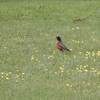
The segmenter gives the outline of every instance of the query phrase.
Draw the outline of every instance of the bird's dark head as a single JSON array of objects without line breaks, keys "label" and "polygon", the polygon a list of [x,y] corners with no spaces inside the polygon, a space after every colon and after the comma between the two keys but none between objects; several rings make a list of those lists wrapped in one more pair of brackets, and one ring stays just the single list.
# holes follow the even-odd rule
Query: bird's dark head
[{"label": "bird's dark head", "polygon": [[61,42],[61,37],[60,36],[56,36],[56,39]]}]

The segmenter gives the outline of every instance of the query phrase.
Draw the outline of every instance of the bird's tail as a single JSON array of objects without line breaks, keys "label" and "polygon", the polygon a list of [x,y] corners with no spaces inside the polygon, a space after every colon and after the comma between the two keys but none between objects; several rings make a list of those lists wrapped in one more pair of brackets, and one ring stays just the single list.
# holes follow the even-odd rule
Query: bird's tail
[{"label": "bird's tail", "polygon": [[67,48],[65,48],[65,50],[71,52],[71,50]]}]

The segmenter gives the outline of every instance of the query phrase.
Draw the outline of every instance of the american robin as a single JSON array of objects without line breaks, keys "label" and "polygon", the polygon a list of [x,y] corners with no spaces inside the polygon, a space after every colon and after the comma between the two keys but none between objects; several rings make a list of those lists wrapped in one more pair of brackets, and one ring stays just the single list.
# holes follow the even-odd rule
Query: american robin
[{"label": "american robin", "polygon": [[60,36],[56,36],[57,41],[56,46],[56,48],[63,52],[66,51],[70,51],[68,52],[72,51],[66,47],[63,43]]}]

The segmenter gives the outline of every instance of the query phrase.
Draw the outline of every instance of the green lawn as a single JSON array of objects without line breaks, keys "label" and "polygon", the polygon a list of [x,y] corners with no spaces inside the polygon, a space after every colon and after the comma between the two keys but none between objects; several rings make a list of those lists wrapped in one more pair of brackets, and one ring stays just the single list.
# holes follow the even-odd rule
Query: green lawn
[{"label": "green lawn", "polygon": [[[100,100],[100,1],[98,0],[39,0],[0,0],[0,100]],[[72,49],[72,52],[65,54],[61,53],[55,48],[56,38],[57,32],[63,38],[64,42],[68,47],[68,48]],[[76,21],[80,18],[81,20]]]}]

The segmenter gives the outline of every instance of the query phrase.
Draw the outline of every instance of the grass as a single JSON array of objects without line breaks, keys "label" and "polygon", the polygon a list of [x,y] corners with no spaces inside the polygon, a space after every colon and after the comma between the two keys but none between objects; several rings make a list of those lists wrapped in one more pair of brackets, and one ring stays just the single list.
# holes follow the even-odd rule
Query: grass
[{"label": "grass", "polygon": [[[83,0],[79,1],[69,0],[27,0],[0,0],[0,100],[100,100],[100,94],[99,96],[100,90],[100,28],[99,30],[100,22],[100,4],[99,0]],[[56,40],[55,39],[57,33],[59,33],[68,47],[72,49],[72,53],[67,53],[67,55],[60,53],[55,47]],[[81,18],[88,17],[81,21],[73,22],[76,17]]]}]

